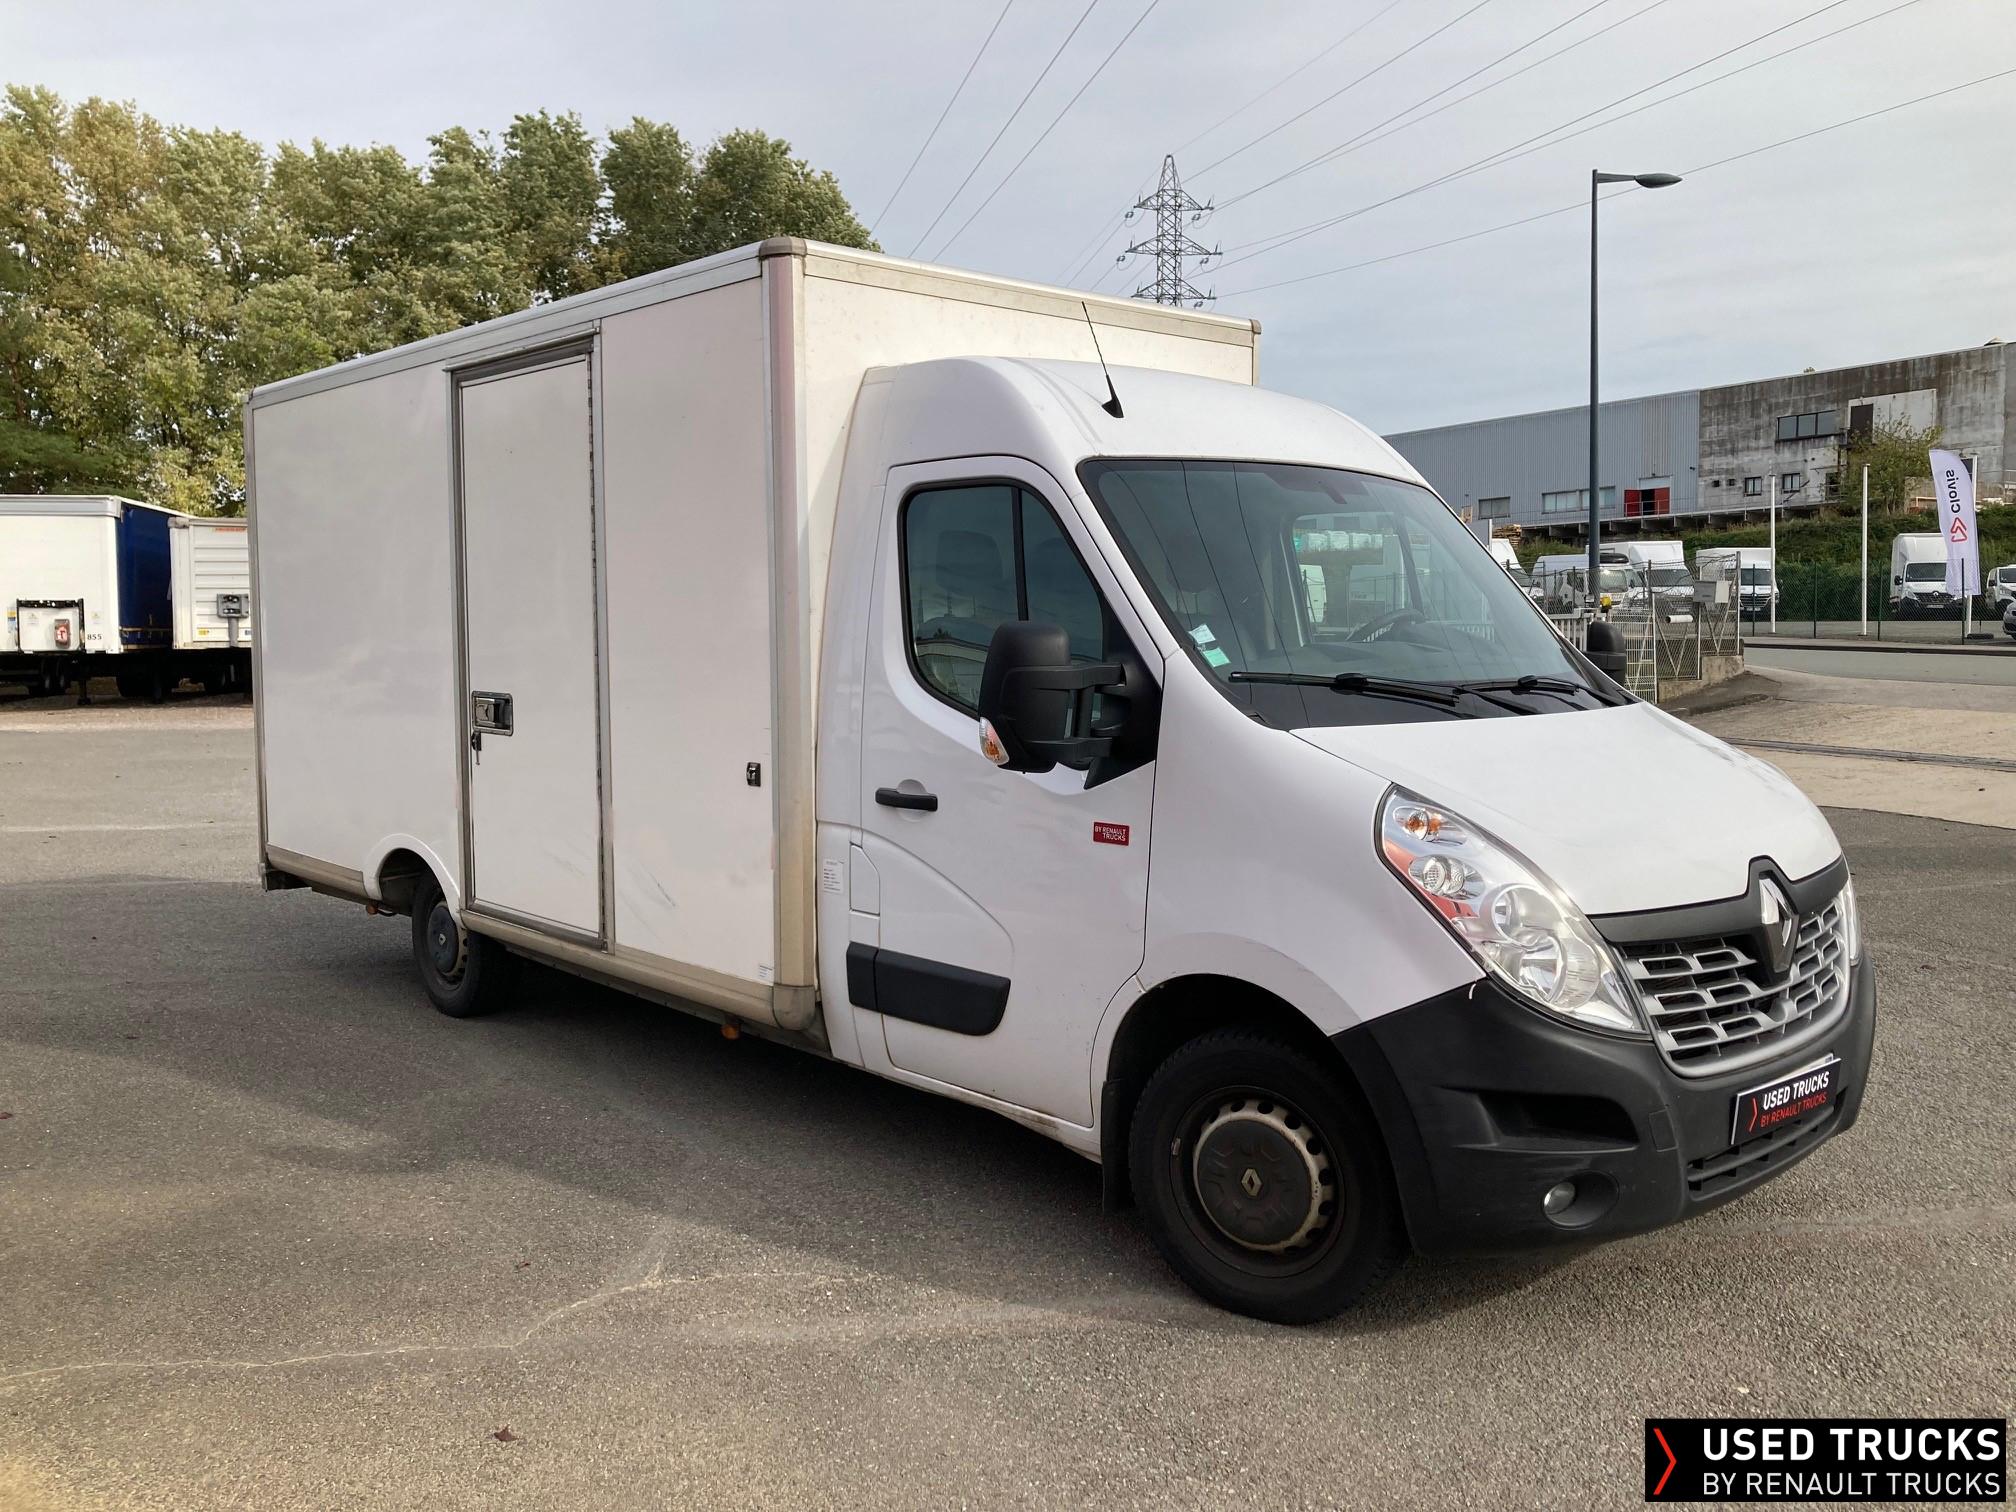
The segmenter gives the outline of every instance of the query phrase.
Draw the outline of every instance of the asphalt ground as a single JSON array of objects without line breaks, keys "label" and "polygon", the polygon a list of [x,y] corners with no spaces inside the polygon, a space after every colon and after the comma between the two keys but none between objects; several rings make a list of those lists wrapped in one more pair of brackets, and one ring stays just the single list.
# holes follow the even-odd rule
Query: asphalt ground
[{"label": "asphalt ground", "polygon": [[2009,832],[1889,814],[1832,812],[1854,866],[1882,1004],[1874,1076],[1860,1125],[1759,1191],[1681,1227],[1569,1256],[1407,1266],[1372,1302],[1337,1323],[1296,1331],[1241,1320],[1198,1303],[1164,1271],[1132,1215],[1102,1215],[1095,1169],[1013,1124],[541,971],[506,1016],[456,1023],[429,1010],[408,969],[407,924],[302,892],[262,896],[252,882],[250,727],[242,707],[0,716],[0,1139],[0,1508],[1178,1507],[1621,1506],[1638,1505],[1645,1415],[2009,1415],[2016,1392],[2016,1058]]}]

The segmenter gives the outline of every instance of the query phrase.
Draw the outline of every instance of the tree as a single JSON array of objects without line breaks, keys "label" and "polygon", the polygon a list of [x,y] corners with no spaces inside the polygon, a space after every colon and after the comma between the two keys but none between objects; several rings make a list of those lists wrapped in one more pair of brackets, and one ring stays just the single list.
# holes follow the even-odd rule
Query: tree
[{"label": "tree", "polygon": [[432,136],[424,165],[387,146],[262,146],[236,133],[166,127],[131,105],[94,99],[70,107],[49,90],[13,86],[0,99],[0,489],[31,492],[120,491],[193,512],[237,509],[244,494],[240,408],[250,387],[776,234],[872,246],[834,180],[759,131],[733,131],[696,157],[676,128],[638,118],[612,132],[603,151],[573,113],[517,115],[500,140],[456,126]]},{"label": "tree", "polygon": [[1929,450],[1939,444],[1943,433],[1937,425],[1921,429],[1900,421],[1875,425],[1866,436],[1858,435],[1845,444],[1842,455],[1842,497],[1859,499],[1861,471],[1865,464],[1869,469],[1869,498],[1872,508],[1894,513],[1907,508],[1920,480],[1930,482]]},{"label": "tree", "polygon": [[598,284],[594,240],[601,218],[602,185],[598,176],[595,144],[574,113],[553,117],[543,110],[534,115],[518,115],[506,131],[500,170],[508,234],[516,241],[514,252],[527,274],[535,300],[560,299]]},{"label": "tree", "polygon": [[791,156],[789,143],[753,129],[728,132],[707,149],[694,192],[688,256],[704,256],[772,236],[791,235],[856,247],[876,248],[865,227],[857,220],[833,176]]},{"label": "tree", "polygon": [[606,275],[613,281],[672,266],[691,258],[693,206],[697,175],[692,152],[676,128],[637,117],[627,126],[613,129],[599,169],[608,194],[608,224],[603,245]]}]

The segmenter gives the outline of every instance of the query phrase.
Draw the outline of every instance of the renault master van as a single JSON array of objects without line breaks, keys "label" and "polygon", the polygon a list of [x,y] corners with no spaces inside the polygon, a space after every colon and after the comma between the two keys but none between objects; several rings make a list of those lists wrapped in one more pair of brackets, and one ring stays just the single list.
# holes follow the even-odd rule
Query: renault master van
[{"label": "renault master van", "polygon": [[[1846,857],[1824,818],[1779,771],[1631,696],[1564,640],[1404,458],[1330,406],[1259,389],[1252,324],[777,239],[257,390],[246,411],[258,626],[259,865],[267,889],[309,887],[409,919],[417,978],[439,1010],[463,1018],[508,1005],[514,963],[525,957],[1007,1117],[1097,1162],[1108,1201],[1133,1205],[1174,1271],[1212,1302],[1266,1319],[1307,1322],[1349,1308],[1407,1255],[1579,1244],[1660,1227],[1742,1196],[1853,1126],[1867,1086],[1875,1001]],[[1643,820],[1648,782],[1677,823],[1647,852],[1617,844]]]}]

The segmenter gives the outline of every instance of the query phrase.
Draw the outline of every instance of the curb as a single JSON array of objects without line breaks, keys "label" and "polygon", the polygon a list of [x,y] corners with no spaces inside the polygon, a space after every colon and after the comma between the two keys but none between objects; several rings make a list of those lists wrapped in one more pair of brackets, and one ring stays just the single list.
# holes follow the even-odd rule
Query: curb
[{"label": "curb", "polygon": [[1826,651],[1852,651],[1882,654],[1933,654],[1999,657],[2016,656],[2016,640],[2007,646],[1956,642],[1913,644],[1865,641],[1857,639],[1841,640],[1783,637],[1746,638],[1742,641],[1745,649],[1780,649]]}]

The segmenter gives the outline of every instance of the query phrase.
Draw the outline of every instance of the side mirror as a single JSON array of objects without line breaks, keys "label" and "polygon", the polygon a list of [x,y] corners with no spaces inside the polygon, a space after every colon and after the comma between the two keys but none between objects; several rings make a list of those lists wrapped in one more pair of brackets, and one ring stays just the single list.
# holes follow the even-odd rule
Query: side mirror
[{"label": "side mirror", "polygon": [[1593,621],[1587,626],[1586,653],[1593,666],[1622,686],[1627,676],[1626,645],[1622,629],[1616,623],[1605,621]]},{"label": "side mirror", "polygon": [[1083,763],[1111,754],[1115,739],[1091,734],[1092,695],[1099,689],[1123,684],[1126,670],[1117,664],[1074,665],[1070,660],[1069,635],[1060,625],[1012,620],[995,628],[984,665],[979,696],[983,752],[1009,771],[1048,772],[1060,762]]}]

